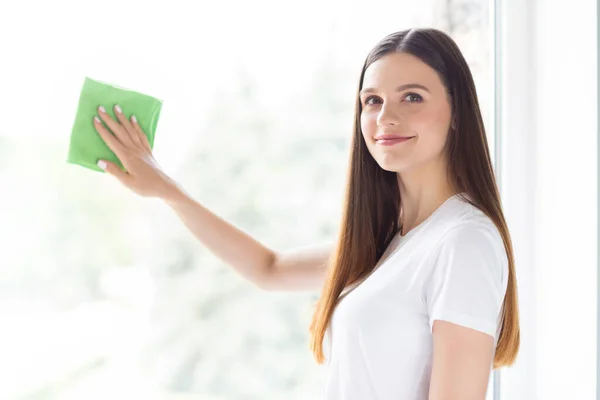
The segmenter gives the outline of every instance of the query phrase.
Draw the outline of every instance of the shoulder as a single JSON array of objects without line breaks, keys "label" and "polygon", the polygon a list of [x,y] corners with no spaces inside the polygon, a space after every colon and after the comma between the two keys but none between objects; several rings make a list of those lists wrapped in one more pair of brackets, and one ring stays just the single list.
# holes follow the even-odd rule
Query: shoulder
[{"label": "shoulder", "polygon": [[482,211],[477,207],[462,198],[455,197],[450,209],[440,230],[440,239],[438,245],[448,244],[454,241],[461,242],[467,240],[473,242],[492,242],[488,244],[502,244],[502,238],[498,229],[493,221]]},{"label": "shoulder", "polygon": [[450,262],[459,266],[476,268],[485,266],[493,271],[503,282],[507,279],[508,269],[508,260],[502,236],[493,221],[483,212],[471,204],[460,200],[456,205],[456,212],[453,217],[447,221],[432,254],[434,262],[441,263],[446,263]]}]

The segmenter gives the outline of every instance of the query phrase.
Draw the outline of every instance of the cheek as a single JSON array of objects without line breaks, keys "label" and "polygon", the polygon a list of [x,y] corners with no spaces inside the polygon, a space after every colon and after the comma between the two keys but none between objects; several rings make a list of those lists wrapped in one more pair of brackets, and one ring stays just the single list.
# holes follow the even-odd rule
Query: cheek
[{"label": "cheek", "polygon": [[413,115],[410,121],[410,127],[423,139],[430,141],[440,141],[444,142],[447,135],[450,123],[450,118],[449,113],[445,110],[437,108],[431,108],[427,109],[423,109],[419,114]]},{"label": "cheek", "polygon": [[361,130],[364,138],[369,142],[369,139],[375,136],[377,127],[376,122],[376,117],[371,114],[367,112],[362,112],[360,120],[361,126]]}]

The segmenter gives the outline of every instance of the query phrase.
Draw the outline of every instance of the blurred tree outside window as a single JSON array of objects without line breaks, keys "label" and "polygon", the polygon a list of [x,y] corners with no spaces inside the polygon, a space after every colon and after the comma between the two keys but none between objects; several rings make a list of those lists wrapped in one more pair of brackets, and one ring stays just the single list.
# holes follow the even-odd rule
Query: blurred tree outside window
[{"label": "blurred tree outside window", "polygon": [[14,110],[0,127],[0,244],[0,314],[3,320],[0,344],[0,399],[49,399],[318,399],[323,389],[325,368],[316,364],[308,347],[308,327],[318,292],[265,292],[251,284],[201,246],[162,202],[135,197],[111,177],[65,163],[70,131],[82,79],[87,75],[165,99],[155,145],[155,155],[166,171],[204,205],[274,249],[282,250],[334,241],[340,216],[359,71],[370,48],[386,34],[413,26],[436,26],[454,36],[473,70],[489,136],[493,107],[491,60],[493,54],[488,1],[382,1],[372,8],[342,1],[289,3],[266,2],[224,2],[197,9],[190,3],[162,7],[131,0],[94,6],[68,5],[73,17],[60,12],[61,5],[40,3],[35,15],[21,2],[0,7],[0,35],[14,39],[0,48],[11,61],[0,76],[1,110]]}]

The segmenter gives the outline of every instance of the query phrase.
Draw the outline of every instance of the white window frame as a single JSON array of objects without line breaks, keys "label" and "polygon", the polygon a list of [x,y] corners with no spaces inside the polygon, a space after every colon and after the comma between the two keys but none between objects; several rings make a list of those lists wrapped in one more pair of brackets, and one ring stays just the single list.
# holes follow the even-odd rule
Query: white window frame
[{"label": "white window frame", "polygon": [[[598,199],[599,176],[598,103],[598,0],[575,0],[567,2],[548,0],[493,0],[492,17],[494,22],[496,110],[495,114],[496,170],[504,208],[513,240],[520,306],[521,346],[516,365],[494,372],[494,400],[555,399],[600,399],[599,335],[600,303],[597,292],[600,285]],[[577,101],[565,100],[576,95]]]}]

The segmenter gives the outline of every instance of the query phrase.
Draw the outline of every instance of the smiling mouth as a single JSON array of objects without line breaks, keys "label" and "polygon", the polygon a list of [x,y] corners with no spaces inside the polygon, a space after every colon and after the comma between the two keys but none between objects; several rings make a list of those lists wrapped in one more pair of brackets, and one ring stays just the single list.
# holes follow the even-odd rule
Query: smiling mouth
[{"label": "smiling mouth", "polygon": [[411,136],[413,137],[401,137],[385,139],[376,140],[376,144],[384,145],[388,145],[387,146],[406,142],[410,140],[416,136]]}]

